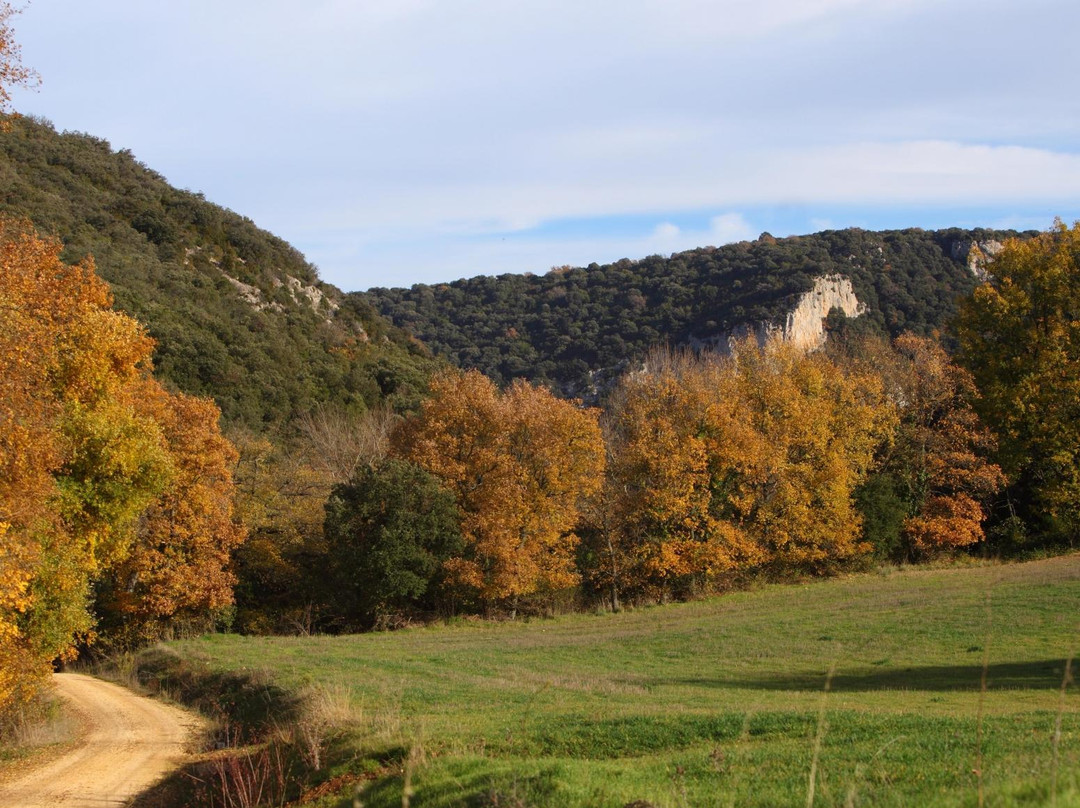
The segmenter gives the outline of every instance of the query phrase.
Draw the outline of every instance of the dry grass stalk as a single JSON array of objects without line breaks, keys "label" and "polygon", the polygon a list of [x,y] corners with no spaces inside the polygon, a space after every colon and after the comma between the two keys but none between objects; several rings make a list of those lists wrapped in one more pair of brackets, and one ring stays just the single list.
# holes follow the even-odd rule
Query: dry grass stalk
[{"label": "dry grass stalk", "polygon": [[212,808],[256,808],[275,803],[283,806],[289,778],[288,768],[279,746],[271,744],[255,750],[216,757],[211,764],[215,785],[211,793],[210,804]]},{"label": "dry grass stalk", "polygon": [[305,759],[306,764],[316,771],[321,770],[326,745],[331,738],[348,726],[359,722],[362,718],[362,711],[353,706],[351,688],[339,685],[326,685],[308,688],[302,695],[303,704],[301,715],[295,726],[295,739]]},{"label": "dry grass stalk", "polygon": [[988,678],[990,654],[990,645],[992,625],[992,615],[991,592],[989,586],[985,594],[986,636],[983,647],[983,659],[980,684],[980,691],[977,709],[976,754],[977,802],[979,808],[983,808],[985,804],[985,796],[983,772],[984,763],[983,754],[983,728],[984,722],[985,700],[988,688]]},{"label": "dry grass stalk", "polygon": [[1066,664],[1059,695],[1059,702],[1052,739],[1052,746],[1053,754],[1052,763],[1050,796],[1051,800],[1050,805],[1054,808],[1057,803],[1057,788],[1060,754],[1060,745],[1063,717],[1065,710],[1067,688],[1073,683],[1072,666],[1075,652],[1071,650]]},{"label": "dry grass stalk", "polygon": [[837,665],[835,660],[828,670],[825,682],[819,709],[818,720],[810,771],[808,781],[807,808],[812,808],[815,798],[817,771],[821,749],[827,728],[827,716],[826,709],[828,696]]}]

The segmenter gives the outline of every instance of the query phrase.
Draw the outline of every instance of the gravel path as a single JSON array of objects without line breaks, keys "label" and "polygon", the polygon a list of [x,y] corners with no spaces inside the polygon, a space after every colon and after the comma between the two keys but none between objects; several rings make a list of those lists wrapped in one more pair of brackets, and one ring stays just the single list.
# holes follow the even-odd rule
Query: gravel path
[{"label": "gravel path", "polygon": [[86,729],[80,745],[62,756],[30,771],[21,777],[0,786],[0,806],[7,808],[84,808],[124,805],[131,797],[152,785],[180,764],[202,725],[201,719],[180,709],[136,694],[120,686],[81,674],[66,673],[54,675],[58,695],[66,701]]}]

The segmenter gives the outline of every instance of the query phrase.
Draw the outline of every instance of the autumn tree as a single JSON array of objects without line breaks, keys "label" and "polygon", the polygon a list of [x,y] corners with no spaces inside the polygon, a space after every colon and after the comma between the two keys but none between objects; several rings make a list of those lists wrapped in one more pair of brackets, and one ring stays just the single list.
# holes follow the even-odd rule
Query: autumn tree
[{"label": "autumn tree", "polygon": [[26,222],[6,220],[0,223],[0,408],[0,518],[6,538],[0,562],[0,625],[7,638],[0,681],[18,679],[31,685],[54,657],[68,652],[75,640],[93,628],[87,605],[91,580],[129,552],[138,515],[167,485],[172,469],[156,423],[138,411],[136,390],[148,376],[151,343],[135,322],[111,310],[109,288],[94,274],[92,262],[69,267],[60,260],[60,244],[39,238]]},{"label": "autumn tree", "polygon": [[901,481],[912,511],[901,528],[908,555],[912,560],[944,550],[976,544],[984,538],[983,525],[988,501],[1005,483],[1001,468],[988,460],[996,445],[973,407],[977,392],[969,372],[957,366],[936,340],[904,334],[893,343],[901,371],[895,380],[894,393],[899,401],[901,417],[889,466]]},{"label": "autumn tree", "polygon": [[889,436],[895,424],[895,414],[876,375],[839,367],[822,352],[807,353],[777,339],[760,350],[750,341],[739,345],[732,359],[732,371],[747,416],[767,447],[744,493],[748,505],[740,508],[772,565],[788,569],[823,571],[863,554],[869,549],[861,540],[861,521],[853,502],[853,492],[872,467],[877,446]]},{"label": "autumn tree", "polygon": [[611,409],[613,508],[618,559],[628,582],[662,597],[676,587],[764,564],[783,569],[820,571],[861,554],[860,523],[851,495],[870,467],[877,444],[889,433],[893,416],[875,376],[842,371],[821,354],[806,354],[775,340],[762,349],[752,342],[739,343],[731,356],[660,355],[623,379]]},{"label": "autumn tree", "polygon": [[394,434],[395,453],[428,471],[453,493],[462,514],[463,555],[445,562],[449,582],[489,606],[504,602],[513,610],[519,597],[565,588],[577,582],[574,558],[578,538],[574,531],[583,499],[600,485],[604,457],[596,411],[580,409],[575,403],[558,399],[546,390],[519,381],[503,394],[480,372],[446,372],[432,381],[431,396],[417,416],[406,421]]},{"label": "autumn tree", "polygon": [[1059,220],[1049,232],[1025,241],[1011,240],[987,265],[988,278],[963,305],[958,322],[962,361],[973,375],[981,396],[979,409],[999,440],[998,460],[1013,484],[1013,493],[1031,523],[1039,526],[1056,538],[1074,542],[1080,530],[1080,222],[1069,228]]},{"label": "autumn tree", "polygon": [[50,501],[57,492],[52,474],[59,466],[64,454],[54,426],[60,414],[60,404],[49,394],[49,369],[56,357],[55,341],[50,325],[65,284],[63,275],[50,272],[47,252],[40,243],[26,237],[23,226],[4,220],[0,241],[0,713],[14,701],[23,701],[46,670],[43,649],[32,647],[24,618],[33,601],[30,586],[41,557],[40,537],[59,523]]},{"label": "autumn tree", "polygon": [[746,478],[752,458],[761,452],[760,436],[744,427],[747,422],[739,417],[732,381],[720,362],[703,361],[694,355],[657,352],[652,355],[643,371],[626,374],[608,406],[608,424],[611,491],[606,492],[607,507],[604,546],[597,548],[601,563],[591,571],[595,582],[608,577],[607,587],[615,585],[621,567],[624,587],[663,598],[693,575],[706,577],[760,561],[760,552],[737,519],[729,518],[732,504],[739,501],[736,489]]},{"label": "autumn tree", "polygon": [[99,582],[99,613],[114,642],[145,642],[184,627],[203,630],[212,626],[216,615],[232,604],[235,577],[231,569],[231,554],[245,539],[245,531],[233,512],[234,486],[232,475],[238,456],[235,447],[221,435],[219,427],[220,412],[212,400],[167,393],[149,378],[142,387],[140,409],[160,427],[174,474],[164,492],[143,511],[131,552]]},{"label": "autumn tree", "polygon": [[22,65],[21,58],[21,48],[15,40],[11,24],[12,19],[22,10],[13,7],[10,2],[0,2],[0,114],[9,114],[11,106],[11,87],[33,87],[41,82],[36,72]]}]

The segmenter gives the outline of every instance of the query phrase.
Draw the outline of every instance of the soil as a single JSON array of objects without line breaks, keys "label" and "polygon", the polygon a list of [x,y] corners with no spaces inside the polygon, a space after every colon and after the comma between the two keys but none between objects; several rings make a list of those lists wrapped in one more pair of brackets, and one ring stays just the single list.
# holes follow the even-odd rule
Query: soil
[{"label": "soil", "polygon": [[0,786],[0,806],[7,808],[75,808],[125,805],[133,796],[146,789],[183,763],[203,733],[204,723],[202,719],[181,709],[137,694],[118,685],[81,674],[62,673],[53,675],[57,692],[85,728],[80,743],[61,755]]}]

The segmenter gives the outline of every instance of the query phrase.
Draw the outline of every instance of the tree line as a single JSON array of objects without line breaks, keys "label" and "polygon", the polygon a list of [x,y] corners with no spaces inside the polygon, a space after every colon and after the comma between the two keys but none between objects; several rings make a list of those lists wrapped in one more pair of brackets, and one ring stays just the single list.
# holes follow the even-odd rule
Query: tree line
[{"label": "tree line", "polygon": [[139,323],[113,309],[110,290],[88,260],[72,266],[60,260],[61,244],[39,237],[28,222],[0,218],[0,716],[31,700],[55,660],[69,658],[103,632],[111,642],[134,642],[159,636],[166,626],[186,623],[205,629],[213,626],[214,614],[232,602],[231,552],[244,540],[244,528],[234,516],[232,475],[237,453],[219,429],[219,411],[214,402],[167,391],[149,372],[153,344]]},{"label": "tree line", "polygon": [[[361,461],[349,480],[332,488],[326,505],[323,624],[342,630],[390,624],[402,618],[465,611],[514,615],[520,607],[545,610],[560,601],[574,605],[656,602],[724,589],[752,573],[779,577],[836,572],[874,557],[918,561],[982,542],[986,509],[1005,479],[988,455],[993,440],[970,404],[971,378],[930,338],[907,335],[893,342],[847,344],[829,353],[804,353],[783,342],[738,344],[730,355],[659,351],[621,381],[601,411],[558,398],[546,389],[519,380],[503,391],[477,371],[447,371],[436,378],[418,415],[397,422],[380,452]],[[891,510],[892,519],[868,519],[871,509]]]},{"label": "tree line", "polygon": [[[321,470],[319,493],[307,503],[307,541],[299,519],[287,542],[278,524],[240,552],[241,579],[252,583],[238,605],[240,626],[249,630],[352,630],[459,612],[513,615],[522,609],[660,601],[724,589],[749,575],[780,577],[826,574],[880,560],[914,563],[961,551],[1013,555],[1037,548],[1072,546],[1080,513],[1076,380],[1080,366],[1074,339],[1079,229],[1060,226],[1033,239],[1013,240],[989,267],[989,280],[961,305],[950,354],[937,337],[905,333],[890,341],[838,322],[825,351],[807,354],[781,342],[737,344],[729,355],[659,350],[621,378],[600,410],[559,398],[545,387],[518,380],[503,389],[477,370],[450,370],[437,374],[419,411],[404,418],[390,413],[309,424],[311,456],[348,458]],[[276,568],[278,600],[260,600],[259,577]]]}]

